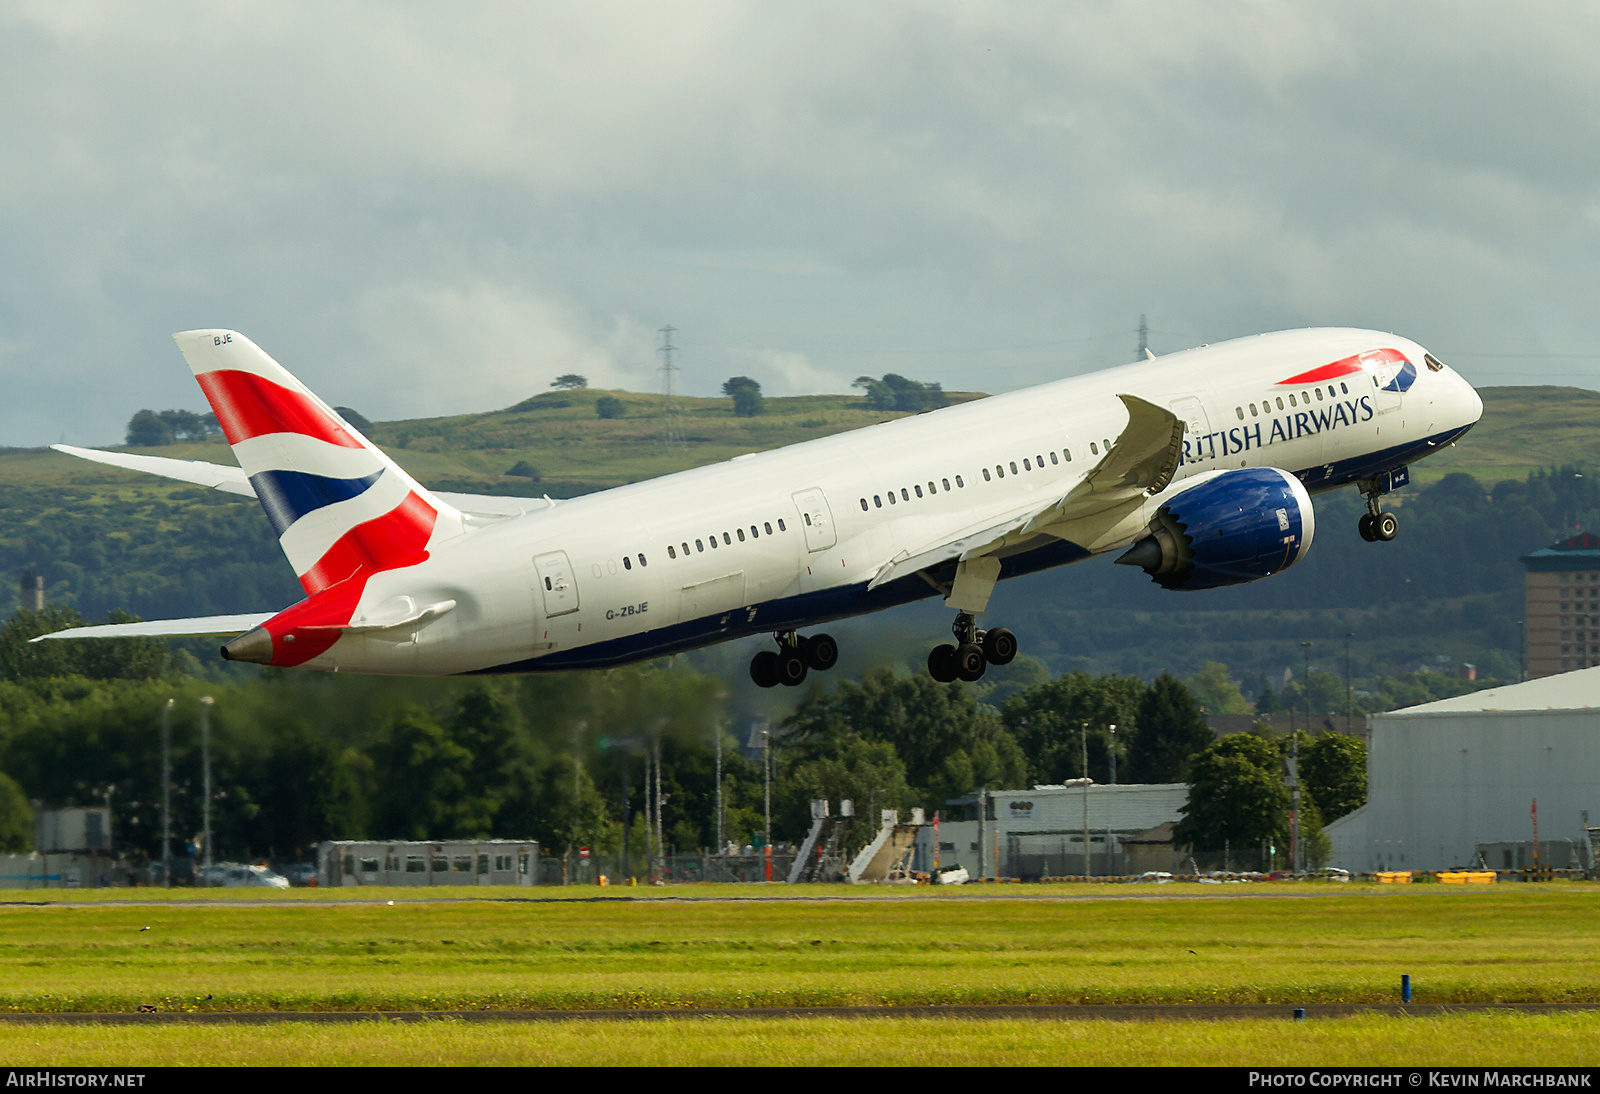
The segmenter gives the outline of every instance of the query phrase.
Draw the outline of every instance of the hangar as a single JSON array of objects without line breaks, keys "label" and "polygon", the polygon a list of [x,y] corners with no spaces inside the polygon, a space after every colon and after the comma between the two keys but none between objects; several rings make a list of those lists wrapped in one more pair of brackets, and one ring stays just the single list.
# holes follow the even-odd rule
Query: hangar
[{"label": "hangar", "polygon": [[1331,864],[1356,872],[1384,870],[1428,871],[1475,866],[1510,870],[1532,865],[1536,822],[1540,866],[1593,868],[1588,818],[1600,821],[1600,668],[1587,668],[1369,717],[1368,799],[1365,805],[1326,827],[1332,846]]}]

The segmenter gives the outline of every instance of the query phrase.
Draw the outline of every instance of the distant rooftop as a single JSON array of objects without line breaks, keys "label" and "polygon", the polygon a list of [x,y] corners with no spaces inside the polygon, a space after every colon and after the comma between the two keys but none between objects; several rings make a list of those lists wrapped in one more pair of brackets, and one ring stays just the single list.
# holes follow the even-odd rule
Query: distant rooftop
[{"label": "distant rooftop", "polygon": [[1488,689],[1374,716],[1378,718],[1485,711],[1582,710],[1600,708],[1600,666],[1562,673],[1523,683]]},{"label": "distant rooftop", "polygon": [[1534,552],[1520,559],[1531,571],[1542,572],[1600,568],[1600,537],[1587,532],[1582,532],[1577,535]]}]

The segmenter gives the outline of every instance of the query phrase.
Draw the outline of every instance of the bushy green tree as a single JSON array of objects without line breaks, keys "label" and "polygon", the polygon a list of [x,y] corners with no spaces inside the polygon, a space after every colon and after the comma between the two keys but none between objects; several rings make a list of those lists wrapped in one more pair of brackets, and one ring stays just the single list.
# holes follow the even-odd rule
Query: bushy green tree
[{"label": "bushy green tree", "polygon": [[859,682],[846,681],[805,701],[785,725],[796,740],[820,739],[854,733],[866,740],[888,742],[904,765],[908,783],[916,790],[916,804],[932,810],[940,809],[947,797],[968,793],[975,786],[954,781],[977,777],[988,779],[993,788],[1023,786],[1027,780],[1027,764],[1023,752],[991,708],[978,705],[966,685],[937,683],[924,673],[899,674],[885,667],[867,673]]},{"label": "bushy green tree", "polygon": [[1179,782],[1187,779],[1191,758],[1211,744],[1214,736],[1199,708],[1183,683],[1168,673],[1164,673],[1149,685],[1141,699],[1137,717],[1138,728],[1129,750],[1130,781],[1157,783]]},{"label": "bushy green tree", "polygon": [[1367,798],[1367,746],[1360,738],[1344,734],[1328,732],[1303,742],[1300,751],[1299,769],[1303,790],[1315,801],[1320,817],[1327,822],[1336,820],[1364,804]]},{"label": "bushy green tree", "polygon": [[25,794],[17,782],[0,772],[0,853],[25,853],[34,850],[34,812]]},{"label": "bushy green tree", "polygon": [[[1076,671],[1048,681],[1007,699],[1002,708],[1002,723],[1016,739],[1028,761],[1031,782],[1058,783],[1083,776],[1083,731],[1088,730],[1088,776],[1100,782],[1109,781],[1108,726],[1117,725],[1119,755],[1127,756],[1129,739],[1135,736],[1138,708],[1146,689],[1138,677],[1114,675],[1095,677]],[[1119,762],[1119,782],[1135,781],[1125,762]]]},{"label": "bushy green tree", "polygon": [[1205,714],[1220,715],[1240,715],[1250,713],[1251,709],[1240,689],[1232,680],[1225,665],[1215,662],[1206,662],[1201,669],[1187,680],[1186,684],[1194,700]]},{"label": "bushy green tree", "polygon": [[599,398],[596,402],[596,412],[598,417],[602,419],[619,419],[624,417],[626,412],[625,404],[618,397],[607,395]]},{"label": "bushy green tree", "polygon": [[732,400],[735,416],[751,417],[763,414],[765,409],[759,383],[750,377],[737,376],[729,379],[722,386],[722,392]]},{"label": "bushy green tree", "polygon": [[1281,754],[1275,744],[1253,734],[1239,733],[1219,739],[1195,756],[1191,764],[1190,793],[1174,832],[1175,843],[1200,851],[1222,851],[1226,845],[1240,852],[1268,843],[1286,847],[1289,797],[1281,772]]}]

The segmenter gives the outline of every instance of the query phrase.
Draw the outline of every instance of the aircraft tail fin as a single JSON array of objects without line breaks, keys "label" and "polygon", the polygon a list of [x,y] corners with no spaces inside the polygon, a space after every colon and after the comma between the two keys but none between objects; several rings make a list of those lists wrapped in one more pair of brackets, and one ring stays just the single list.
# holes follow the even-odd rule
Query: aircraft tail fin
[{"label": "aircraft tail fin", "polygon": [[351,576],[416,564],[427,558],[429,546],[466,530],[462,513],[430,493],[280,365],[242,334],[224,330],[195,330],[173,335],[210,403],[238,462],[275,529],[281,546],[308,594],[315,594]]}]

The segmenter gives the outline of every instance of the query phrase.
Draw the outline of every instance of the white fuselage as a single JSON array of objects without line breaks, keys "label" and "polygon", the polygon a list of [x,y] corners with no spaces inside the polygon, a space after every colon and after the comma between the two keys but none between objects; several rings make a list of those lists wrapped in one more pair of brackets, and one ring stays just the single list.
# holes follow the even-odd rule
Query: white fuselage
[{"label": "white fuselage", "polygon": [[[454,609],[403,637],[348,634],[307,665],[348,671],[416,674],[547,670],[622,663],[755,633],[783,632],[936,594],[935,585],[916,572],[870,589],[874,577],[897,559],[1063,497],[1097,465],[1130,421],[1120,393],[1170,409],[1186,426],[1183,460],[1167,490],[1113,526],[1085,524],[1083,537],[1042,536],[1007,548],[1001,576],[1013,576],[1125,546],[1141,533],[1155,507],[1196,475],[1246,466],[1292,471],[1314,493],[1396,470],[1449,442],[1478,420],[1482,405],[1472,387],[1449,368],[1423,368],[1424,350],[1408,340],[1372,331],[1329,329],[1277,333],[1204,347],[612,489],[489,525],[438,545],[423,563],[374,575],[361,598],[365,608],[408,596],[416,603],[455,601]],[[1381,391],[1385,377],[1372,368],[1288,387],[1282,381],[1354,355],[1388,348],[1417,364],[1407,391]]]}]

